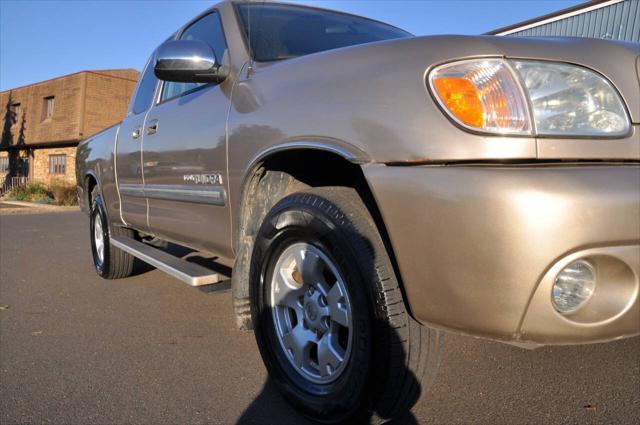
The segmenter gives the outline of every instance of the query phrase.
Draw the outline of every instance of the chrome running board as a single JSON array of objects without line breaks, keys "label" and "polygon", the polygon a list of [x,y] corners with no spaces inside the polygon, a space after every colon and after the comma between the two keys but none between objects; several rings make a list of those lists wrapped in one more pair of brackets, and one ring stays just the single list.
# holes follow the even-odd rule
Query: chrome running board
[{"label": "chrome running board", "polygon": [[220,275],[207,268],[172,255],[146,244],[130,238],[115,236],[110,239],[112,245],[126,252],[160,270],[182,281],[191,286],[200,286],[218,283],[223,280]]}]

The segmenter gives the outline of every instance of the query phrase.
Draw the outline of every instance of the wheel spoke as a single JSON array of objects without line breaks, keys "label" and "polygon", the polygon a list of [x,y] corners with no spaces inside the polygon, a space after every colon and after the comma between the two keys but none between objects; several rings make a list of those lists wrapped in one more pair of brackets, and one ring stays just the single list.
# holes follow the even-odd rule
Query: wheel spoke
[{"label": "wheel spoke", "polygon": [[324,278],[321,274],[321,278],[315,283],[316,287],[320,292],[322,294],[327,298],[330,291],[330,287],[329,285],[325,280]]},{"label": "wheel spoke", "polygon": [[341,291],[340,285],[334,284],[327,296],[327,299],[329,307],[330,316],[332,320],[345,327],[349,328],[349,319],[348,312],[343,302],[344,300],[344,295]]},{"label": "wheel spoke", "polygon": [[315,333],[298,325],[289,332],[281,337],[286,348],[291,351],[295,365],[299,367],[304,367],[308,365],[310,360],[309,353],[311,346],[311,344],[316,342],[317,338]]},{"label": "wheel spoke", "polygon": [[336,339],[333,333],[327,332],[320,340],[318,343],[318,365],[321,376],[330,376],[340,365],[344,359],[345,353],[344,349],[337,344]]},{"label": "wheel spoke", "polygon": [[103,262],[104,252],[104,238],[103,234],[102,221],[99,215],[96,214],[94,224],[94,239],[95,247],[99,260]]},{"label": "wheel spoke", "polygon": [[273,306],[285,306],[293,309],[297,312],[302,308],[298,303],[299,298],[303,296],[307,285],[303,285],[299,287],[295,287],[296,283],[287,274],[289,273],[288,269],[282,269],[276,273],[275,280],[275,287],[272,293],[273,299]]},{"label": "wheel spoke", "polygon": [[302,280],[305,284],[317,286],[317,284],[323,281],[322,276],[322,271],[323,261],[314,253],[307,250],[305,251],[299,250],[295,256],[296,265],[301,276]]}]

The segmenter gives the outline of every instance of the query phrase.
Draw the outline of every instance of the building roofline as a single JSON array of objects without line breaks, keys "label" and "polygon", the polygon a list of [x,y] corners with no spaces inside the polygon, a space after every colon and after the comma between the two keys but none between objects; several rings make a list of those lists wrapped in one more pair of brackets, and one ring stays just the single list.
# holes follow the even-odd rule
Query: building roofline
[{"label": "building roofline", "polygon": [[491,35],[509,35],[509,34],[563,19],[579,14],[604,7],[621,2],[622,0],[591,0],[554,12],[526,20],[490,31],[484,34]]},{"label": "building roofline", "polygon": [[77,145],[85,139],[83,138],[79,138],[75,139],[71,139],[54,141],[27,143],[20,145],[13,144],[8,146],[4,146],[0,147],[0,152],[4,151],[17,150],[39,149],[54,148],[73,147]]},{"label": "building roofline", "polygon": [[138,80],[112,74],[106,71],[130,70],[136,71],[139,75],[141,73],[133,68],[121,68],[121,69],[99,70],[91,70],[81,71],[83,72],[105,76],[112,78],[120,79],[133,82],[137,82]]},{"label": "building roofline", "polygon": [[[79,74],[88,73],[104,76],[111,78],[127,80],[128,81],[136,82],[138,81],[129,78],[113,75],[108,73],[102,72],[104,70],[83,70],[72,73],[63,75],[40,81],[9,89],[0,92],[2,94],[10,92],[32,86],[45,83],[52,81],[69,77],[74,76]],[[133,68],[120,68],[119,70],[133,70],[137,72],[140,72]]]}]

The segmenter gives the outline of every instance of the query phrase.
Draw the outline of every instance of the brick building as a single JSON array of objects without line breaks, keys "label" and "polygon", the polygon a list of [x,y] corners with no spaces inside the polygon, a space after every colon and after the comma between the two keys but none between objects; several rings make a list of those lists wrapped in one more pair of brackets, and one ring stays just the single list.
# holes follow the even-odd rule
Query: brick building
[{"label": "brick building", "polygon": [[[0,142],[0,185],[8,175],[24,177],[47,184],[56,181],[75,182],[75,154],[78,143],[99,131],[114,124],[123,119],[139,75],[135,69],[117,69],[115,70],[84,71],[21,87],[0,93],[0,101],[2,124],[2,138]],[[10,163],[14,169],[10,171]]]}]

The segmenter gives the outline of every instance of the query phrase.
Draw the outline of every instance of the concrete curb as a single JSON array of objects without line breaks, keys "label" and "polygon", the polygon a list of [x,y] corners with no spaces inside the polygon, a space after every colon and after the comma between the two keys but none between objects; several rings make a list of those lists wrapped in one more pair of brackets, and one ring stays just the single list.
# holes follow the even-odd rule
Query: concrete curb
[{"label": "concrete curb", "polygon": [[0,203],[21,207],[33,208],[38,209],[52,211],[72,211],[79,210],[79,206],[62,206],[43,204],[35,203],[31,202],[15,201],[10,201],[0,200]]}]

